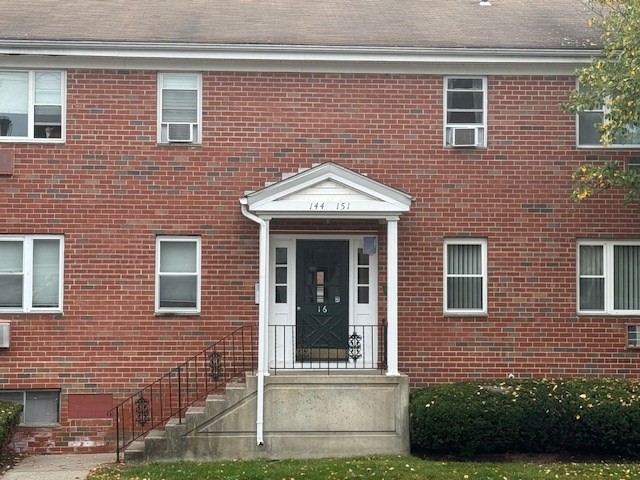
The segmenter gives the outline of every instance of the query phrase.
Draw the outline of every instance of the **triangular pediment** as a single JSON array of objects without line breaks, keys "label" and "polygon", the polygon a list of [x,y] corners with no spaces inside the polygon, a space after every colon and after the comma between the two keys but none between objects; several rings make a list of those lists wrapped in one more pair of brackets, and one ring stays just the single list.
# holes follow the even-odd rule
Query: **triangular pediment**
[{"label": "triangular pediment", "polygon": [[312,217],[335,218],[383,218],[400,215],[410,210],[411,197],[405,193],[376,181],[358,173],[333,163],[326,163],[306,170],[274,184],[246,195],[246,204],[249,211],[259,216],[277,218],[307,218]]}]

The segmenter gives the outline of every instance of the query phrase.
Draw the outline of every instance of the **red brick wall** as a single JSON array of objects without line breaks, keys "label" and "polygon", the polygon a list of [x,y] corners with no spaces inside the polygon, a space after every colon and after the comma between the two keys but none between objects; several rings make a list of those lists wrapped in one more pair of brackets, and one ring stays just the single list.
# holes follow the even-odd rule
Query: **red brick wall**
[{"label": "red brick wall", "polygon": [[[116,400],[145,384],[236,327],[258,321],[253,289],[257,279],[258,227],[241,215],[238,200],[244,193],[313,163],[333,161],[411,194],[416,200],[399,225],[399,297],[400,370],[410,375],[413,386],[479,377],[598,375],[639,376],[638,352],[626,349],[626,318],[576,316],[575,239],[591,237],[640,238],[637,208],[623,206],[616,193],[580,204],[570,202],[570,172],[582,162],[610,158],[625,159],[628,153],[576,150],[574,118],[558,107],[575,84],[571,77],[488,76],[488,149],[454,150],[442,148],[443,79],[438,75],[207,73],[203,74],[203,141],[201,146],[162,146],[156,144],[156,71],[69,70],[68,74],[67,141],[62,145],[1,143],[0,151],[15,151],[13,176],[0,176],[1,234],[65,234],[64,315],[1,315],[12,320],[12,348],[0,352],[0,389],[61,388],[62,394],[61,427],[52,430],[22,429],[15,445],[29,451],[79,450],[105,439],[105,420],[68,420],[65,395],[76,393],[113,394]],[[202,313],[198,316],[154,316],[155,235],[199,235],[202,239]],[[488,238],[489,315],[475,317],[442,316],[443,239],[460,235]],[[385,229],[372,224],[363,227],[384,234]]]}]

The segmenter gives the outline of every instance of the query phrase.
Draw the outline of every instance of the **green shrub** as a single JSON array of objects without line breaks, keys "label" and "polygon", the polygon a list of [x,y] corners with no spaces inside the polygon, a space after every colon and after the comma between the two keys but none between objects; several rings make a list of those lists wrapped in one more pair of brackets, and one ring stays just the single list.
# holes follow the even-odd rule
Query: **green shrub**
[{"label": "green shrub", "polygon": [[0,401],[0,459],[4,458],[10,441],[14,431],[20,420],[20,415],[22,411],[22,405],[9,402]]},{"label": "green shrub", "polygon": [[533,453],[537,452],[560,453],[565,452],[640,457],[640,381],[615,379],[529,379],[521,380],[465,382],[429,387],[412,394],[410,407],[412,448],[419,450],[468,456],[480,453]]}]

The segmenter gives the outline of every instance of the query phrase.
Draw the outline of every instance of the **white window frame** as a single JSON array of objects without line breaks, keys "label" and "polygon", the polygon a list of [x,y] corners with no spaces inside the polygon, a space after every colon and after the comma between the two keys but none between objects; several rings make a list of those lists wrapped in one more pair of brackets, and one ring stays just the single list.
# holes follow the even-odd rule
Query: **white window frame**
[{"label": "white window frame", "polygon": [[[487,108],[488,104],[487,95],[488,91],[487,82],[487,78],[483,76],[446,76],[444,79],[444,88],[443,103],[444,107],[443,118],[443,145],[447,148],[454,148],[450,139],[451,134],[453,128],[475,128],[477,141],[475,146],[466,148],[487,148]],[[482,123],[448,123],[448,113],[450,109],[448,104],[449,80],[482,80],[482,86],[483,101],[482,112]],[[472,89],[468,91],[480,91]]]},{"label": "white window frame", "polygon": [[[606,117],[607,111],[606,106],[599,109],[587,110],[576,114],[576,144],[577,148],[600,149],[640,149],[640,140],[636,143],[613,143],[606,146],[599,142],[594,144],[584,143],[585,144],[580,143],[580,132],[581,114],[597,114],[601,115],[601,119],[598,123],[602,123]],[[594,124],[593,128],[595,128],[599,139],[600,137],[599,131]],[[640,137],[640,131],[636,134]],[[635,130],[640,130],[637,126]]]},{"label": "white window frame", "polygon": [[[22,395],[22,401],[16,402],[24,406],[20,416],[19,426],[57,426],[60,422],[60,409],[61,405],[60,390],[48,389],[35,389],[31,390],[0,390],[0,400],[4,400],[2,394],[12,394],[12,396]],[[57,394],[56,417],[49,422],[25,422],[25,418],[29,419],[30,410],[34,408],[26,395],[32,396],[40,393],[52,394],[51,393]]]},{"label": "white window frame", "polygon": [[[156,261],[155,284],[155,310],[156,314],[163,314],[167,313],[176,314],[199,314],[201,307],[201,238],[196,236],[158,236],[156,239]],[[191,276],[196,275],[196,308],[179,307],[173,308],[160,306],[160,277],[164,275],[181,276]],[[161,250],[163,242],[182,242],[195,243],[196,247],[196,272],[181,273],[173,272],[161,272],[160,268]]]},{"label": "white window frame", "polygon": [[[487,255],[488,244],[487,239],[481,238],[453,238],[444,240],[443,287],[443,309],[445,314],[454,315],[486,315],[488,312],[487,302],[488,302],[488,254]],[[472,308],[448,308],[448,278],[454,274],[449,275],[448,268],[448,245],[476,245],[481,247],[481,264],[482,270],[481,274],[474,276],[482,278],[482,308],[478,309]],[[460,275],[463,276],[472,276],[470,275]]]},{"label": "white window frame", "polygon": [[[157,142],[160,144],[168,144],[175,145],[186,144],[184,145],[200,144],[202,140],[202,74],[193,72],[159,72],[157,83],[158,90],[157,97]],[[168,128],[169,122],[165,122],[162,117],[163,111],[162,106],[162,102],[164,86],[164,81],[166,77],[195,77],[197,82],[197,121],[192,127],[193,132],[191,141],[172,142],[167,139],[163,138],[163,131]]]},{"label": "white window frame", "polygon": [[[29,73],[28,90],[28,105],[27,116],[28,130],[26,136],[0,136],[0,143],[41,142],[46,143],[64,143],[66,136],[66,98],[67,86],[66,71],[62,70],[48,70],[44,69],[32,70],[6,69],[8,70],[0,70],[0,73],[10,72],[21,73]],[[60,137],[52,138],[35,137],[35,76],[39,73],[59,73],[61,76],[61,92],[60,90],[61,112]]]},{"label": "white window frame", "polygon": [[[590,240],[579,240],[577,243],[576,260],[576,303],[577,313],[583,315],[596,315],[600,316],[605,315],[632,316],[640,315],[640,310],[620,310],[614,308],[614,250],[616,246],[640,246],[640,240],[624,240],[612,241]],[[604,299],[604,308],[601,310],[581,310],[580,305],[580,279],[582,278],[580,270],[580,251],[582,246],[598,246],[602,248],[603,255]]]},{"label": "white window frame", "polygon": [[[64,247],[64,237],[60,235],[0,235],[0,242],[11,241],[18,241],[22,242],[23,254],[22,277],[23,275],[23,290],[22,307],[4,307],[0,306],[0,313],[58,313],[63,311]],[[58,307],[33,307],[33,246],[35,240],[59,240],[59,246],[58,294]]]},{"label": "white window frame", "polygon": [[[598,140],[600,137],[600,131],[595,127],[595,123],[602,123],[606,117],[607,113],[607,109],[606,105],[601,106],[601,107],[576,113],[575,120],[576,129],[575,140],[577,148],[598,149],[603,149],[607,148],[612,149],[640,149],[640,139],[638,143],[624,144],[614,143],[606,146],[599,142],[592,144],[587,143],[581,145],[580,141],[580,132],[581,114],[596,114],[600,115],[600,122],[596,122],[593,124],[589,124],[590,128],[595,128]],[[576,81],[576,88],[580,90],[580,84]],[[635,129],[640,130],[639,126]],[[639,130],[638,135],[640,138],[640,132]]]}]

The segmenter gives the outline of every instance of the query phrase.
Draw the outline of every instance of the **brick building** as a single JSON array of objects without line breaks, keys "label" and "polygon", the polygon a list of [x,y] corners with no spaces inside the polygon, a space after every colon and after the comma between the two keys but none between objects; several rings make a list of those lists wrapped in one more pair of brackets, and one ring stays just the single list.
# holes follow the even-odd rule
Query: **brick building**
[{"label": "brick building", "polygon": [[[234,373],[251,372],[239,400],[228,404],[251,424],[230,428],[243,439],[224,455],[306,456],[284,437],[315,439],[314,454],[406,450],[406,394],[408,387],[479,378],[591,376],[638,377],[640,349],[640,227],[637,208],[624,206],[616,191],[579,205],[570,201],[571,173],[580,164],[614,159],[625,164],[637,162],[640,139],[631,137],[605,149],[598,144],[595,126],[603,111],[574,116],[559,107],[576,85],[574,70],[597,54],[598,33],[586,27],[587,12],[578,0],[493,2],[412,0],[391,6],[382,1],[326,2],[118,1],[119,9],[98,0],[58,3],[10,0],[0,20],[0,295],[0,397],[26,405],[14,446],[28,452],[113,451],[117,418],[136,425],[117,432],[127,437],[155,421],[154,395],[135,392],[183,364],[174,381],[191,365],[205,366],[213,383]],[[225,424],[193,409],[188,431],[220,436]],[[304,407],[290,399],[313,396],[301,426],[279,417],[282,404],[287,416]],[[356,451],[346,430],[378,433],[383,442],[363,441]],[[382,425],[352,418],[365,409]],[[182,455],[205,456],[212,443]],[[132,394],[132,404],[106,413]],[[231,349],[251,359],[229,360]],[[201,381],[192,372],[181,380]]]}]

